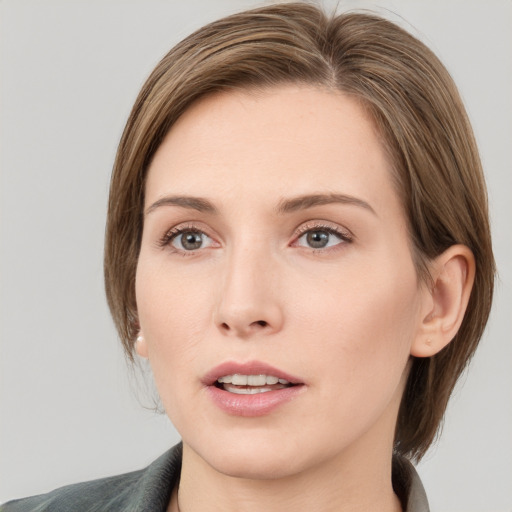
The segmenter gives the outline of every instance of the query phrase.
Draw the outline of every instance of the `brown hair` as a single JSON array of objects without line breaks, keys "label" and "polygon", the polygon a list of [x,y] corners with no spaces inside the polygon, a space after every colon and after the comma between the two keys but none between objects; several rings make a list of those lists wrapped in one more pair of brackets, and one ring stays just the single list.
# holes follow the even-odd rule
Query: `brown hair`
[{"label": "brown hair", "polygon": [[431,358],[414,358],[399,412],[395,440],[395,450],[419,461],[435,437],[454,386],[475,350],[489,315],[493,290],[494,268],[487,209],[486,188],[476,145],[464,107],[451,77],[435,55],[420,41],[389,21],[366,13],[347,13],[330,17],[314,6],[302,3],[269,6],[233,15],[205,26],[181,42],[164,57],[145,83],[135,103],[121,139],[112,175],[106,232],[105,273],[107,300],[126,352],[131,359],[138,328],[134,281],[143,225],[144,184],[149,163],[170,127],[193,102],[205,94],[221,90],[268,87],[293,82],[337,89],[357,98],[370,113],[390,153],[394,175],[409,223],[411,244],[419,276],[427,280],[426,263],[454,244],[464,244],[472,250],[476,261],[476,278],[465,317],[458,333],[447,347]]}]

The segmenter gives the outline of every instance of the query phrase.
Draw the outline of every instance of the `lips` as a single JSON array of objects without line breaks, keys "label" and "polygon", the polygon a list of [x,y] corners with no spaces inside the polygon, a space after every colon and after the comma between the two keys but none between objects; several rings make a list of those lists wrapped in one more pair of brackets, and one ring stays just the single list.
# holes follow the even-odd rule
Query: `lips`
[{"label": "lips", "polygon": [[[294,385],[303,384],[300,378],[291,375],[265,363],[257,361],[244,363],[226,362],[214,368],[206,374],[202,380],[203,384],[209,386],[213,385],[220,379],[226,379],[226,383],[232,377],[236,376],[258,377],[263,375],[276,378],[288,384]],[[242,380],[237,380],[242,385],[252,385]],[[238,377],[238,379],[243,378],[244,377]],[[230,382],[234,384],[237,382]]]},{"label": "lips", "polygon": [[202,380],[213,402],[225,412],[232,415],[251,417],[269,414],[277,407],[289,401],[299,395],[306,388],[301,379],[261,362],[254,361],[242,364],[233,362],[224,363],[209,371]]}]

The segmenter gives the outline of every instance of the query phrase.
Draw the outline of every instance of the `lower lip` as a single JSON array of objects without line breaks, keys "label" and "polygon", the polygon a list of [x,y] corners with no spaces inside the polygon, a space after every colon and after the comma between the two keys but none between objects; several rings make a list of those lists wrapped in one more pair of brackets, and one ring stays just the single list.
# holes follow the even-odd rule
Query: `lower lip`
[{"label": "lower lip", "polygon": [[254,394],[237,394],[228,392],[213,385],[207,386],[207,392],[215,404],[222,410],[230,415],[248,417],[254,417],[267,415],[282,405],[294,399],[305,390],[305,385],[297,385],[277,390]]}]

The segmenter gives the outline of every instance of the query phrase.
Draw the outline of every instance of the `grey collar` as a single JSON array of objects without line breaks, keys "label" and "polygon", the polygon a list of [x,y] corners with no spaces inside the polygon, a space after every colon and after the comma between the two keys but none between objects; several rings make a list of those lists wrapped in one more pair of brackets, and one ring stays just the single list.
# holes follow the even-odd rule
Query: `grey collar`
[{"label": "grey collar", "polygon": [[396,455],[393,459],[393,468],[392,475],[393,485],[395,492],[401,501],[404,512],[430,512],[430,510],[426,494],[418,473],[412,463],[404,457]]}]

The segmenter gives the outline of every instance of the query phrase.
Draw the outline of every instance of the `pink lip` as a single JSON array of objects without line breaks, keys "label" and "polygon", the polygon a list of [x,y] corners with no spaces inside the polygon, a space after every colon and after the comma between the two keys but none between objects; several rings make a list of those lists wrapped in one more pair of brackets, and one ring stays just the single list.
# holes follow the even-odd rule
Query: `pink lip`
[{"label": "pink lip", "polygon": [[288,381],[293,384],[303,384],[300,378],[293,376],[265,363],[257,361],[245,362],[247,363],[226,362],[217,366],[208,372],[202,379],[203,384],[210,386],[215,383],[218,378],[223,376],[236,374],[251,375],[271,375]]},{"label": "pink lip", "polygon": [[[214,368],[205,375],[202,381],[210,398],[222,410],[231,415],[247,417],[251,417],[267,415],[280,406],[292,400],[305,391],[306,387],[300,379],[265,363],[253,361],[245,363],[226,362]],[[256,375],[262,374],[275,376],[288,381],[294,385],[286,388],[250,395],[234,394],[217,387],[215,383],[219,377],[233,374]]]}]

